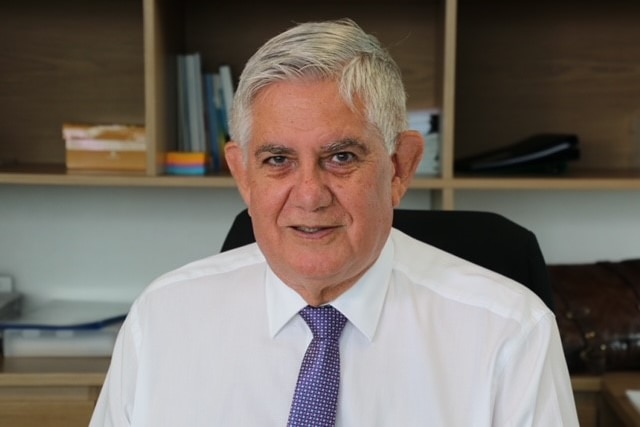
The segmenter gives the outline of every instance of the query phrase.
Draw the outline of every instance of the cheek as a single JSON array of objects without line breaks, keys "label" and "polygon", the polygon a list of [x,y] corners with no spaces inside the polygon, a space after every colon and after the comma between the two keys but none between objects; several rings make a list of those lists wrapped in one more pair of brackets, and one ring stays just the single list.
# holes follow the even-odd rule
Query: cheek
[{"label": "cheek", "polygon": [[277,226],[279,217],[285,208],[288,195],[290,190],[288,186],[282,185],[277,185],[267,183],[262,179],[256,179],[250,182],[251,192],[247,203],[249,211],[253,219],[256,237],[261,236],[272,235],[277,232]]},{"label": "cheek", "polygon": [[274,192],[269,193],[268,197],[263,189],[255,187],[252,190],[250,199],[248,204],[250,212],[258,218],[265,221],[268,218],[273,218],[276,214],[281,204],[279,201],[280,197]]},{"label": "cheek", "polygon": [[259,173],[249,173],[248,185],[251,189],[250,203],[254,205],[267,206],[274,204],[286,194],[289,190],[288,186],[283,182],[275,183]]},{"label": "cheek", "polygon": [[374,188],[369,188],[369,194],[371,194],[373,199],[372,202],[382,207],[394,206],[394,190],[393,192],[394,179],[393,166],[390,161],[380,166],[376,174],[376,178],[373,183]]},{"label": "cheek", "polygon": [[354,231],[362,236],[361,237],[364,241],[376,240],[379,235],[375,232],[379,229],[383,230],[390,226],[394,204],[394,197],[390,182],[391,178],[389,171],[383,168],[380,168],[374,178],[363,182],[357,183],[350,193],[351,197],[344,198],[346,206],[350,206],[352,211],[351,215],[357,224]]}]

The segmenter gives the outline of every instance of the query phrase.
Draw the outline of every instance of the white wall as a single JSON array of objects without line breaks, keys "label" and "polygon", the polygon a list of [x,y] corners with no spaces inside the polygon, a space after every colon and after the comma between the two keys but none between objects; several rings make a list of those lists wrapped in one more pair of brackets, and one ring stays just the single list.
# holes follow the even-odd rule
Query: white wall
[{"label": "white wall", "polygon": [[547,263],[571,263],[592,262],[600,260],[621,260],[627,258],[640,258],[640,191],[562,191],[558,190],[549,192],[537,191],[472,191],[457,193],[456,209],[492,210],[502,214],[535,232]]},{"label": "white wall", "polygon": [[19,290],[30,296],[87,299],[95,298],[129,302],[153,278],[186,262],[218,252],[235,214],[245,206],[235,190],[142,188],[62,187],[0,186],[0,272],[13,276]]},{"label": "white wall", "polygon": [[[0,185],[0,274],[13,275],[19,290],[32,299],[68,298],[130,301],[155,277],[186,262],[218,252],[233,218],[244,206],[236,190],[198,189],[18,186]],[[588,262],[600,259],[620,259],[640,256],[640,192],[523,192],[479,191],[462,193],[456,200],[458,209],[476,209],[497,211],[535,231],[548,262]],[[429,207],[429,192],[412,191],[402,205],[409,208]]]}]

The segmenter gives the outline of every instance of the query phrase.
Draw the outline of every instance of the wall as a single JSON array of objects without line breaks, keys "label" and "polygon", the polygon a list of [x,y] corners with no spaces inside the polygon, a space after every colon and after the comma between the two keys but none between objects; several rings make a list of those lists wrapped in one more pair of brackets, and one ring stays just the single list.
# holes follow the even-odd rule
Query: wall
[{"label": "wall", "polygon": [[457,193],[456,209],[495,210],[535,232],[540,244],[547,263],[570,263],[591,262],[601,260],[619,260],[627,258],[640,258],[640,193],[636,191],[585,191],[472,191]]},{"label": "wall", "polygon": [[236,190],[136,188],[0,186],[0,273],[7,273],[13,276],[19,290],[30,296],[87,299],[97,298],[120,301],[130,301],[151,279],[186,262],[217,252],[236,212],[244,206]]},{"label": "wall", "polygon": [[[9,274],[15,278],[18,289],[32,300],[59,298],[98,299],[120,301],[130,301],[155,277],[186,262],[218,252],[227,231],[235,215],[244,205],[235,189],[222,190],[204,189],[129,188],[20,186],[0,185],[0,274]],[[498,211],[535,231],[549,263],[568,262],[586,262],[602,259],[622,259],[626,257],[640,257],[640,195],[636,192],[479,192],[463,192],[456,200],[458,209],[477,209]],[[428,192],[412,191],[402,205],[409,208],[428,207]]]}]

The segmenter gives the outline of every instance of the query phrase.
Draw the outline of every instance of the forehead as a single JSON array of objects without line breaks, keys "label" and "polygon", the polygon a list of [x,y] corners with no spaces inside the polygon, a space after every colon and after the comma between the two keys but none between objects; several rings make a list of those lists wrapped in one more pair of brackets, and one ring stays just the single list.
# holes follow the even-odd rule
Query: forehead
[{"label": "forehead", "polygon": [[356,100],[353,106],[349,105],[341,96],[336,82],[328,81],[301,81],[276,82],[264,88],[255,99],[252,108],[253,117],[252,124],[253,142],[285,143],[289,139],[307,139],[326,143],[347,138],[357,139],[367,143],[382,142],[373,126],[368,123],[363,105]]},{"label": "forehead", "polygon": [[267,114],[276,115],[285,115],[290,118],[294,118],[299,114],[305,114],[310,119],[320,115],[342,115],[346,113],[364,119],[364,109],[361,103],[356,101],[353,106],[349,105],[340,94],[337,82],[333,81],[300,79],[288,81],[272,83],[261,90],[254,100],[253,105],[254,116],[259,116]]}]

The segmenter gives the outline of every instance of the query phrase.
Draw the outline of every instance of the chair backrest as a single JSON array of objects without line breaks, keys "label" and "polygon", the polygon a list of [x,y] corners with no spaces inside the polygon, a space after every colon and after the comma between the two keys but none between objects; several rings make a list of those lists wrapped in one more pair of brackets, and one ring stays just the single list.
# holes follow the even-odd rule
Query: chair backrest
[{"label": "chair backrest", "polygon": [[[554,306],[551,284],[546,264],[535,234],[529,230],[499,214],[479,211],[456,211],[396,209],[394,213],[393,226],[411,236],[460,257],[511,278],[530,288],[536,294],[553,310]],[[255,241],[250,216],[245,208],[236,217],[223,243],[221,251],[232,249]]]}]

